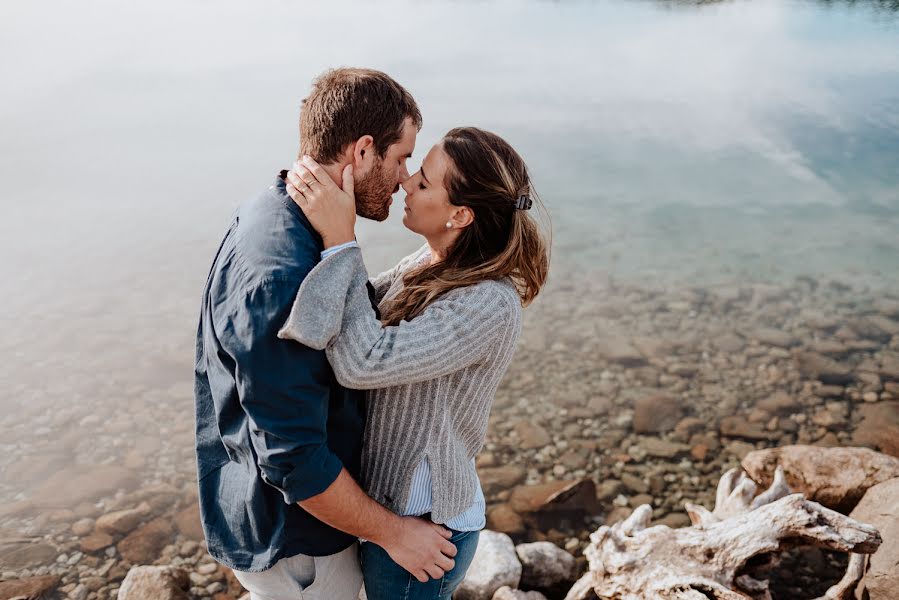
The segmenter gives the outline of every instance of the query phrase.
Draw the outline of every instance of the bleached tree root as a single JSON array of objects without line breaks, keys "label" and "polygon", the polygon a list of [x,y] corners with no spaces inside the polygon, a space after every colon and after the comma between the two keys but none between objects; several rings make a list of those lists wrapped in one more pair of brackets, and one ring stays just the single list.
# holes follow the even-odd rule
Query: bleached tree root
[{"label": "bleached tree root", "polygon": [[818,600],[849,600],[864,571],[866,555],[874,552],[882,541],[876,529],[808,500],[801,494],[791,494],[780,468],[770,488],[756,497],[756,484],[740,471],[734,469],[725,473],[719,483],[714,511],[692,504],[685,505],[694,526],[676,529],[661,525],[649,527],[653,509],[648,505],[639,506],[627,519],[614,525],[601,527],[590,536],[591,543],[585,551],[590,569],[568,593],[566,600],[588,600],[596,597],[605,600],[771,600],[767,582],[740,573],[751,558],[798,546],[809,545],[853,554],[845,577]]}]

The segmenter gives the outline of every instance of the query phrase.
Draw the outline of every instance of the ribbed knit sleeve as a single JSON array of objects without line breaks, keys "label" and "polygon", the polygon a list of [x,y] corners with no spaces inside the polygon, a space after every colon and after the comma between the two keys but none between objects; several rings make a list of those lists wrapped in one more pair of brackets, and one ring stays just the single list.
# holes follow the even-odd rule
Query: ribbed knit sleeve
[{"label": "ribbed knit sleeve", "polygon": [[453,373],[487,358],[489,350],[505,329],[514,326],[516,311],[520,310],[514,290],[499,282],[489,281],[451,291],[428,306],[418,317],[395,326],[383,327],[375,314],[365,286],[367,276],[360,249],[350,248],[328,257],[316,266],[303,282],[285,326],[278,333],[279,337],[293,339],[313,348],[325,348],[337,380],[346,387],[357,389],[373,389],[425,381]]}]

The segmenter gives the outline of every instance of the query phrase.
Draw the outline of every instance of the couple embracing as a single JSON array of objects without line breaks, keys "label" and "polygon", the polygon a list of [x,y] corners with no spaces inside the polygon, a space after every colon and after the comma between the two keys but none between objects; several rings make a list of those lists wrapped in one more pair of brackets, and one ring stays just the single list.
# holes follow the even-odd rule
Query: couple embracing
[{"label": "couple embracing", "polygon": [[[540,292],[548,271],[548,248],[528,210],[536,199],[524,161],[500,136],[472,127],[454,128],[431,148],[417,173],[406,171],[423,118],[411,94],[386,74],[368,69],[336,69],[319,76],[302,106],[300,120],[301,157],[290,171],[282,171],[266,191],[239,206],[217,251],[203,292],[195,368],[196,436],[201,516],[210,554],[232,570],[254,600],[355,600],[363,583],[369,600],[448,600],[464,578],[485,522],[485,501],[475,468],[475,457],[484,442],[493,396],[511,361],[521,325],[521,310]],[[389,270],[369,279],[354,232],[355,216],[383,222],[399,186],[406,192],[403,225],[424,238],[424,246]]]}]

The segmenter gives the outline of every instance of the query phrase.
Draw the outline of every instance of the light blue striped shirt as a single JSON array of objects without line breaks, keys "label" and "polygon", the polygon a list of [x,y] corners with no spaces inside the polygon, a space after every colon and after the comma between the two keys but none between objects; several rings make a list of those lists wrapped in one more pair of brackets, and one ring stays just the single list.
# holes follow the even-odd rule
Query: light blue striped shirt
[{"label": "light blue striped shirt", "polygon": [[[409,498],[403,514],[408,515],[419,516],[430,512],[432,505],[432,480],[429,460],[425,456],[416,468],[413,475]],[[458,531],[477,531],[483,529],[486,524],[486,507],[485,498],[479,481],[473,504],[467,509],[458,515],[448,520],[444,525],[449,528]]]},{"label": "light blue striped shirt", "polygon": [[[432,478],[429,460],[426,456],[418,465],[413,474],[409,498],[403,515],[419,516],[430,512],[432,505]],[[473,504],[467,509],[458,515],[448,520],[444,525],[449,528],[458,531],[477,531],[483,529],[486,524],[486,501],[479,481]],[[359,244],[355,240],[324,250],[321,254],[322,259],[344,249],[354,247],[358,248]]]}]

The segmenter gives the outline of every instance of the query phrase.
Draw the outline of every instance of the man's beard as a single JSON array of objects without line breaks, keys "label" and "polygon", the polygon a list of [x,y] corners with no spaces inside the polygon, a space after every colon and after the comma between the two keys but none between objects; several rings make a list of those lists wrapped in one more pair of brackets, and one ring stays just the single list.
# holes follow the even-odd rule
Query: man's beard
[{"label": "man's beard", "polygon": [[389,215],[389,202],[392,195],[398,190],[398,186],[385,175],[383,168],[383,161],[378,157],[372,169],[355,184],[354,188],[355,192],[356,212],[358,216],[380,222],[386,220]]}]

